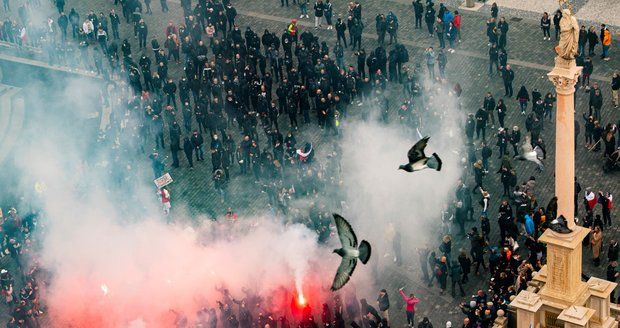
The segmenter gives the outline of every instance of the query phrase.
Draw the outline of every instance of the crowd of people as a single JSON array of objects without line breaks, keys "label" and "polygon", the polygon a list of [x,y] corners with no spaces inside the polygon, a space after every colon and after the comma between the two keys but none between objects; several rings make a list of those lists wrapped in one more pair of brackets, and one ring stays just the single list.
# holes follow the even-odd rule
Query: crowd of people
[{"label": "crowd of people", "polygon": [[[341,127],[350,117],[374,118],[387,123],[394,116],[405,129],[419,133],[444,117],[441,98],[450,97],[457,103],[462,91],[460,84],[447,84],[445,69],[450,55],[461,41],[461,15],[440,3],[412,1],[411,14],[419,30],[424,20],[432,45],[410,66],[408,49],[399,42],[399,19],[394,12],[380,13],[374,18],[378,43],[362,42],[364,28],[360,1],[351,2],[347,14],[334,20],[331,0],[294,0],[301,13],[278,31],[259,31],[237,25],[237,11],[231,0],[181,0],[182,20],[170,18],[167,0],[160,0],[162,13],[153,13],[150,0],[116,0],[107,13],[83,12],[67,8],[64,0],[53,1],[58,13],[41,24],[31,18],[43,5],[38,0],[29,0],[17,9],[18,20],[6,19],[0,30],[1,41],[42,48],[50,64],[93,71],[109,84],[102,94],[102,106],[110,108],[110,120],[99,141],[120,153],[150,161],[155,180],[172,168],[192,169],[203,162],[207,150],[214,190],[225,204],[229,199],[228,182],[240,176],[249,176],[267,197],[267,209],[294,222],[301,222],[317,232],[321,243],[331,237],[331,211],[343,205],[337,191],[342,179],[339,167],[342,152],[337,143],[316,144],[299,138],[299,130],[321,129],[324,140],[337,141]],[[545,262],[545,246],[537,239],[557,216],[557,199],[536,189],[536,177],[519,178],[512,159],[526,142],[547,154],[543,131],[553,125],[555,94],[521,85],[513,95],[514,72],[508,61],[509,24],[494,3],[487,24],[490,78],[500,77],[505,90],[503,97],[488,91],[478,108],[463,118],[466,147],[463,163],[464,173],[441,212],[438,243],[417,249],[422,278],[430,287],[436,280],[441,294],[447,292],[450,281],[452,297],[465,297],[470,274],[489,273],[489,291],[479,290],[459,306],[465,315],[462,328],[490,327],[501,309],[508,313],[508,305]],[[276,315],[254,305],[257,294],[238,300],[223,289],[218,309],[201,309],[196,315],[196,326],[252,327],[327,326],[345,327],[348,321],[364,327],[390,327],[389,293],[399,293],[405,305],[408,326],[433,327],[428,317],[415,322],[415,308],[420,299],[402,290],[381,290],[374,306],[352,294],[336,295],[322,306],[320,321],[308,307],[295,318]],[[20,288],[14,287],[13,278],[5,268],[0,273],[2,292],[13,311],[9,327],[38,327],[37,317],[42,314],[37,277],[42,271],[29,257],[37,215],[31,214],[21,219],[13,208],[2,218],[3,256],[11,256],[17,264]],[[585,67],[577,89],[587,92],[588,110],[577,109],[575,148],[583,125],[587,151],[599,152],[604,145],[603,156],[611,166],[617,161],[620,136],[616,122],[604,121],[603,93],[597,81],[590,85],[596,45],[602,43],[602,60],[609,60],[610,32],[603,24],[599,36],[593,27],[580,29],[578,65]],[[617,280],[618,242],[603,243],[603,231],[612,224],[613,194],[581,187],[575,180],[575,216],[593,232],[583,243],[591,248],[594,265],[600,265],[603,249],[608,247],[607,280]],[[314,28],[334,29],[336,42],[333,47],[299,24],[314,9]],[[111,167],[111,180],[121,186],[136,178],[120,161]],[[174,195],[167,187],[157,190],[165,215],[174,215]],[[145,15],[160,15],[170,20],[162,34],[149,29]],[[551,18],[545,13],[539,24],[547,41],[552,21],[558,38],[560,11]],[[489,172],[498,173],[504,192],[491,199]],[[507,106],[518,105],[523,121],[506,123]],[[616,72],[612,80],[612,106],[617,109],[620,77]],[[453,250],[453,242],[469,239],[470,249]],[[190,325],[187,314],[177,313],[177,327]],[[296,200],[311,199],[307,210],[299,209]],[[224,220],[237,221],[237,214],[229,207]],[[394,101],[387,91],[402,90],[402,98]],[[499,207],[496,225],[490,215],[493,207]],[[329,156],[315,158],[318,147]],[[10,10],[10,0],[4,0],[4,10]],[[499,238],[493,237],[491,230],[499,230]],[[289,6],[289,0],[281,0],[281,6]]]}]

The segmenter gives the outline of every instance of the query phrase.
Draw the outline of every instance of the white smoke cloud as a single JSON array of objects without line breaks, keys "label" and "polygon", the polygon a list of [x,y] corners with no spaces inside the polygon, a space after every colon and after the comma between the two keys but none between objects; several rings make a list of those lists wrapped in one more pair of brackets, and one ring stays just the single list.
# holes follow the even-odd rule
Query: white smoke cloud
[{"label": "white smoke cloud", "polygon": [[[40,264],[53,274],[50,283],[42,296],[53,324],[58,327],[169,327],[176,316],[171,310],[193,317],[198,309],[216,307],[222,295],[215,289],[225,287],[238,299],[245,297],[245,288],[262,296],[264,311],[284,311],[295,290],[311,296],[308,300],[315,306],[325,295],[339,261],[337,256],[330,256],[331,250],[318,246],[316,233],[301,225],[287,225],[267,217],[239,218],[235,223],[206,221],[193,228],[189,227],[190,217],[177,217],[178,225],[169,225],[164,222],[147,166],[138,171],[144,182],[130,191],[121,187],[115,188],[109,182],[109,150],[96,150],[71,141],[82,134],[80,129],[47,121],[46,138],[37,138],[36,143],[26,146],[16,155],[22,163],[20,175],[27,176],[22,187],[25,193],[32,193],[33,181],[43,181],[47,188],[35,198],[41,210],[42,247],[39,257]],[[94,109],[75,95],[92,90],[83,80],[66,85],[66,92],[74,95],[57,117],[59,123],[72,116],[84,117]],[[118,202],[123,198],[136,199],[135,208],[128,213]],[[43,128],[35,124],[30,127],[34,132]]]},{"label": "white smoke cloud", "polygon": [[434,113],[430,115],[431,119],[425,119],[421,129],[421,134],[431,136],[425,151],[426,157],[436,152],[442,160],[443,166],[440,172],[430,169],[409,173],[398,169],[398,165],[407,163],[407,152],[420,138],[415,130],[402,128],[398,123],[384,124],[374,121],[354,122],[345,127],[342,148],[343,153],[342,168],[348,210],[347,217],[359,229],[358,237],[362,235],[370,241],[376,251],[374,260],[392,252],[389,242],[396,230],[401,233],[403,248],[410,248],[436,242],[428,236],[438,224],[438,217],[444,203],[454,195],[455,186],[462,173],[457,152],[463,148],[464,142],[461,137],[462,115],[458,109],[456,97],[446,95],[445,91],[439,91],[434,87],[425,91],[431,95],[423,108],[416,107],[418,111]]}]

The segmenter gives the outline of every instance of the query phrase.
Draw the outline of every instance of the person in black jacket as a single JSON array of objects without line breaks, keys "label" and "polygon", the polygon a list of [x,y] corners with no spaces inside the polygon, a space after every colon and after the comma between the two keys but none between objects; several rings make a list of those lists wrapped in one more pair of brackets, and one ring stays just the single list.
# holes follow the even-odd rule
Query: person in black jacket
[{"label": "person in black jacket", "polygon": [[469,142],[473,141],[473,137],[475,132],[476,121],[473,113],[469,113],[467,119],[465,128],[465,132]]},{"label": "person in black jacket", "polygon": [[194,148],[192,143],[187,135],[184,139],[183,144],[183,150],[185,154],[187,160],[189,164],[190,169],[193,169],[193,158],[192,154]]},{"label": "person in black jacket", "polygon": [[455,290],[455,284],[459,286],[461,298],[465,296],[465,292],[463,288],[462,282],[463,278],[462,280],[463,271],[459,262],[457,261],[453,261],[451,266],[449,267],[451,282],[452,287],[451,292],[452,297],[456,297]]},{"label": "person in black jacket", "polygon": [[113,37],[116,41],[120,39],[119,32],[120,18],[113,8],[112,10],[111,8],[109,15],[110,22],[112,29],[112,33]]},{"label": "person in black jacket", "polygon": [[603,98],[600,89],[595,89],[594,92],[590,98],[589,107],[589,115],[593,116],[595,120],[599,120],[601,119],[600,112],[601,109],[603,104]]},{"label": "person in black jacket", "polygon": [[71,10],[68,16],[70,22],[72,27],[72,34],[73,38],[75,38],[79,35],[80,25],[80,17],[79,15],[74,8],[71,8]]},{"label": "person in black jacket", "polygon": [[505,96],[512,97],[513,95],[513,89],[512,85],[514,78],[514,71],[512,70],[510,65],[506,65],[506,67],[502,75],[503,80],[505,89]]},{"label": "person in black jacket", "polygon": [[476,121],[476,139],[479,139],[481,132],[482,134],[482,139],[486,141],[486,127],[488,119],[488,114],[483,108],[479,108],[475,115]]},{"label": "person in black jacket", "polygon": [[551,21],[547,12],[544,12],[542,17],[540,21],[540,26],[543,32],[543,40],[550,40],[550,29]]},{"label": "person in black jacket", "polygon": [[612,101],[614,108],[618,108],[619,104],[620,104],[619,100],[620,80],[620,74],[616,71],[615,71],[612,76],[611,86],[612,94]]},{"label": "person in black jacket", "polygon": [[377,299],[377,303],[382,316],[384,320],[388,323],[388,328],[389,326],[389,312],[390,304],[389,297],[386,290],[382,289],[379,294],[378,298]]},{"label": "person in black jacket", "polygon": [[413,2],[413,6],[415,17],[415,29],[421,29],[422,27],[422,17],[424,12],[424,8],[422,2],[421,4],[421,0],[414,0]]},{"label": "person in black jacket", "polygon": [[558,9],[555,13],[553,17],[553,22],[555,30],[555,40],[557,41],[559,37],[560,31],[560,21],[562,18],[562,12]]},{"label": "person in black jacket", "polygon": [[590,89],[589,83],[590,81],[590,77],[593,71],[593,64],[591,58],[592,57],[587,56],[583,64],[583,68],[581,82],[581,88],[586,88],[586,91]]},{"label": "person in black jacket", "polygon": [[147,43],[148,31],[148,27],[143,19],[142,18],[138,24],[137,28],[139,43],[139,48],[141,49],[146,48]]},{"label": "person in black jacket", "polygon": [[579,33],[578,46],[578,53],[581,57],[585,55],[585,46],[587,42],[588,38],[587,37],[587,31],[584,25],[581,25]]},{"label": "person in black jacket", "polygon": [[169,10],[167,3],[167,0],[160,0],[160,3],[163,14],[164,13],[168,12]]},{"label": "person in black jacket", "polygon": [[595,56],[596,54],[594,50],[596,46],[599,42],[599,40],[594,27],[590,26],[587,34],[588,44],[588,56]]},{"label": "person in black jacket", "polygon": [[342,39],[342,43],[345,48],[347,47],[346,37],[345,36],[345,32],[347,27],[345,23],[343,22],[341,18],[338,18],[335,27],[337,35],[337,42],[341,42]]},{"label": "person in black jacket", "polygon": [[195,152],[197,161],[202,161],[204,160],[204,156],[203,149],[204,140],[201,134],[198,133],[198,131],[194,130],[191,139],[192,148]]},{"label": "person in black jacket", "polygon": [[69,23],[69,19],[67,15],[63,12],[62,12],[59,17],[57,21],[58,24],[60,28],[61,32],[62,41],[65,42],[67,37],[67,28]]},{"label": "person in black jacket", "polygon": [[362,49],[354,53],[357,57],[357,65],[358,73],[360,74],[361,78],[366,78],[366,68],[365,70],[367,55],[366,57],[365,49]]},{"label": "person in black jacket", "polygon": [[361,48],[362,36],[364,26],[362,22],[356,19],[355,19],[350,29],[352,34],[353,39],[352,40],[352,49],[355,49],[356,45],[357,45],[358,52]]},{"label": "person in black jacket", "polygon": [[378,38],[378,44],[382,46],[384,45],[385,33],[386,35],[387,28],[387,24],[385,16],[382,14],[378,14],[375,19],[376,31]]},{"label": "person in black jacket", "polygon": [[430,37],[433,37],[434,28],[435,20],[436,20],[435,16],[436,10],[432,7],[434,6],[433,2],[429,2],[427,5],[424,16],[425,17],[425,21],[427,25],[428,31]]},{"label": "person in black jacket", "polygon": [[137,7],[134,12],[132,14],[132,19],[134,30],[134,37],[138,37],[138,26],[142,19],[141,13]]},{"label": "person in black jacket", "polygon": [[170,77],[163,87],[163,91],[166,96],[167,96],[166,105],[171,105],[171,103],[175,109],[176,107],[176,99],[175,94],[176,96],[177,87],[176,85]]},{"label": "person in black jacket", "polygon": [[489,119],[492,125],[491,128],[494,128],[495,120],[494,115],[495,105],[496,107],[496,102],[494,98],[490,92],[488,92],[485,96],[483,104],[483,108],[487,111]]},{"label": "person in black jacket", "polygon": [[322,19],[324,15],[324,5],[322,1],[323,0],[317,0],[314,5],[315,17],[315,29],[317,29],[322,26]]},{"label": "person in black jacket", "polygon": [[364,319],[364,322],[368,324],[367,326],[371,326],[370,327],[374,326],[376,327],[381,320],[381,318],[378,312],[373,306],[369,305],[366,299],[360,299],[361,310],[361,314]]},{"label": "person in black jacket", "polygon": [[498,55],[499,53],[497,48],[497,44],[493,43],[489,49],[489,76],[493,76],[493,67],[495,67],[495,75],[499,75],[499,59]]}]

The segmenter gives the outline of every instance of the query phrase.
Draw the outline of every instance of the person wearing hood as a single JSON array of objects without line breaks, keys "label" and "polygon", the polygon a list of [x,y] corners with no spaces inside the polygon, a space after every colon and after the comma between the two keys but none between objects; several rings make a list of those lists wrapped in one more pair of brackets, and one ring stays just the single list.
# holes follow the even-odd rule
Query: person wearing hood
[{"label": "person wearing hood", "polygon": [[418,324],[418,328],[433,328],[433,326],[428,317],[424,317],[422,321]]}]

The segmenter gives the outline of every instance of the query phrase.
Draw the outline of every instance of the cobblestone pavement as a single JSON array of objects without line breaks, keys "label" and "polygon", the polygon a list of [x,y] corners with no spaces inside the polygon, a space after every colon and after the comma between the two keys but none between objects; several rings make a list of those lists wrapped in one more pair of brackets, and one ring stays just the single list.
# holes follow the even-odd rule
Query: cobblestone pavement
[{"label": "cobblestone pavement", "polygon": [[[258,193],[251,176],[240,176],[237,166],[232,171],[233,178],[228,188],[230,198],[227,203],[221,203],[219,196],[214,191],[210,177],[211,167],[209,160],[198,164],[192,172],[188,170],[182,157],[180,169],[172,169],[171,173],[175,181],[170,187],[176,206],[185,208],[194,215],[202,214],[220,218],[228,205],[244,216],[262,212],[267,204],[267,196]],[[498,100],[504,94],[501,78],[487,76],[488,52],[485,30],[486,13],[463,12],[463,42],[458,44],[457,51],[448,55],[447,78],[451,83],[460,83],[463,88],[462,107],[465,112],[475,112],[481,105],[485,93],[490,90]],[[531,20],[511,21],[508,42],[509,63],[513,65],[516,76],[514,86],[526,85],[530,91],[536,87],[543,95],[553,88],[546,75],[553,65],[553,41],[543,41],[535,18]],[[463,320],[456,305],[461,299],[440,295],[437,287],[431,289],[421,282],[414,249],[403,249],[405,259],[402,267],[385,265],[378,285],[393,290],[405,285],[423,299],[418,308],[418,320],[427,315],[438,328],[448,319],[457,324]],[[377,46],[374,22],[375,15],[392,10],[400,19],[399,41],[409,48],[411,63],[419,62],[424,48],[438,45],[437,38],[431,38],[422,30],[415,30],[410,2],[390,1],[363,1],[365,30],[363,46],[369,51]],[[239,12],[238,23],[241,27],[250,26],[260,34],[265,29],[281,33],[291,18],[300,16],[296,6],[280,8],[280,0],[250,1],[234,1]],[[583,188],[590,187],[620,195],[620,174],[603,174],[601,153],[589,152],[583,147],[583,123],[576,156],[576,174]],[[539,204],[546,204],[553,194],[554,125],[548,122],[542,135],[547,142],[548,169],[542,173],[536,172],[534,166],[521,162],[515,164],[520,182],[530,176],[536,176]],[[604,94],[603,123],[619,121],[620,111],[611,105],[609,82],[612,70],[617,68],[620,60],[618,47],[614,45],[611,50],[612,61],[604,62],[595,57],[593,80],[600,83]],[[160,39],[168,20],[181,21],[181,12],[177,2],[169,1],[171,11],[163,18],[158,2],[153,1],[154,16],[145,15],[152,36]],[[76,7],[82,16],[89,10],[108,12],[114,2],[107,0],[73,1],[69,0],[66,8]],[[518,112],[516,99],[507,99],[508,113],[505,126],[524,125],[524,119]],[[318,130],[306,128],[299,132],[298,140],[309,140],[319,144],[326,140]],[[584,248],[584,273],[604,278],[604,267],[592,267],[588,250]],[[501,195],[501,186],[498,175],[490,175],[485,181],[492,195]],[[581,89],[576,96],[576,115],[580,116],[587,108],[588,97]],[[468,294],[486,286],[486,275],[473,278],[466,287]],[[335,42],[335,32],[322,29],[315,32],[332,47]],[[346,14],[345,1],[334,1],[334,15]],[[399,313],[399,303],[392,316],[397,324],[404,324],[404,314]],[[620,238],[617,227],[605,231],[605,238]],[[470,246],[467,240],[457,239],[453,249]],[[301,29],[311,28],[313,22],[305,18],[301,22]],[[347,63],[354,63],[354,57],[348,49],[344,56]],[[131,29],[123,23],[121,34],[130,35]],[[493,221],[493,240],[498,240],[497,226]],[[395,106],[400,102],[396,90],[391,103]],[[495,168],[500,165],[494,155],[490,168]],[[498,209],[494,205],[489,216],[494,218]],[[318,160],[325,157],[325,152],[318,152]],[[136,40],[131,38],[134,49],[138,49]],[[617,218],[618,210],[613,209],[612,216]],[[172,71],[178,76],[179,66]],[[402,245],[409,245],[405,237]],[[371,298],[375,295],[357,295]],[[392,108],[392,118],[397,108]],[[434,231],[438,227],[428,227]]]}]

